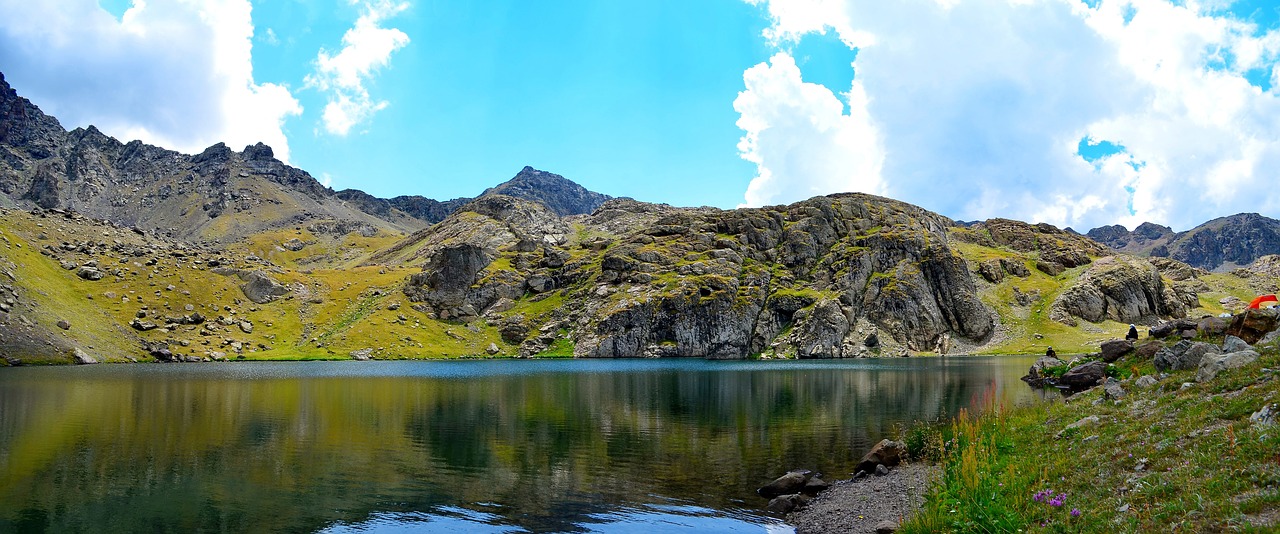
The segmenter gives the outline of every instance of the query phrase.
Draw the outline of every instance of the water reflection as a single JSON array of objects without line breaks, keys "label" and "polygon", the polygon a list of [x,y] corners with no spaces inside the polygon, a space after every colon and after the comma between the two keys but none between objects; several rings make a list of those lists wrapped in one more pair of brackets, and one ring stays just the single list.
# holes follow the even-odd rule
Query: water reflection
[{"label": "water reflection", "polygon": [[1016,403],[1034,395],[1017,380],[1029,359],[954,358],[841,362],[582,361],[242,363],[199,365],[130,365],[1,370],[0,375],[0,531],[387,531],[412,530],[628,532],[682,526],[697,530],[766,530],[780,525],[755,513],[763,506],[752,490],[788,468],[805,467],[844,477],[865,450],[900,422],[943,417],[988,395]]}]

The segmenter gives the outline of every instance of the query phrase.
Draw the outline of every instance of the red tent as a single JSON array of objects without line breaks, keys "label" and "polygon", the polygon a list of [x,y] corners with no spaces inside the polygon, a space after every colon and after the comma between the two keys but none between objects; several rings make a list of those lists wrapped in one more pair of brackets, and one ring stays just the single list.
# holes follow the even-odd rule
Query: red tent
[{"label": "red tent", "polygon": [[1267,294],[1259,296],[1251,301],[1249,305],[1249,309],[1259,309],[1262,303],[1267,302],[1278,302],[1276,294]]}]

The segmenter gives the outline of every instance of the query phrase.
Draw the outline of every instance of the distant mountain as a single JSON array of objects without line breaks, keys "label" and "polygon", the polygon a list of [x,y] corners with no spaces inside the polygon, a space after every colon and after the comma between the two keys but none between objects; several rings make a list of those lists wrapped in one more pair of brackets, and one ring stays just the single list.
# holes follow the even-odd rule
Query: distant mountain
[{"label": "distant mountain", "polygon": [[1243,213],[1209,221],[1185,232],[1175,233],[1170,228],[1150,223],[1144,223],[1131,232],[1121,225],[1099,227],[1089,231],[1087,235],[1115,250],[1143,256],[1168,257],[1204,269],[1221,272],[1249,265],[1262,256],[1280,253],[1280,221],[1254,213]]},{"label": "distant mountain", "polygon": [[[75,211],[89,216],[189,240],[229,241],[270,229],[292,227],[314,219],[343,222],[333,228],[410,232],[438,222],[475,199],[467,198],[439,201],[415,195],[381,199],[355,189],[333,192],[304,171],[277,161],[270,146],[259,143],[237,153],[221,142],[193,156],[134,141],[122,143],[91,126],[67,132],[60,123],[10,87],[0,72],[0,206]],[[612,197],[590,191],[562,176],[526,167],[510,180],[487,190],[479,196],[506,195],[541,203],[560,216],[590,213]]]},{"label": "distant mountain", "polygon": [[342,221],[337,227],[373,232],[378,230],[413,231],[425,224],[400,212],[377,216],[348,206],[305,171],[281,163],[269,146],[260,143],[236,152],[220,142],[193,156],[134,141],[123,143],[91,127],[66,131],[59,122],[12,89],[0,73],[0,206],[74,211],[95,218],[188,240],[231,241],[265,230],[289,227],[319,220]]},{"label": "distant mountain", "polygon": [[337,192],[338,197],[352,203],[364,211],[381,216],[395,210],[433,224],[441,221],[464,205],[477,199],[495,195],[504,195],[540,203],[559,216],[580,215],[590,214],[613,197],[588,190],[580,185],[557,174],[539,170],[526,166],[513,178],[497,186],[488,189],[476,198],[458,198],[446,201],[439,201],[419,196],[399,196],[388,199],[381,199],[354,188]]}]

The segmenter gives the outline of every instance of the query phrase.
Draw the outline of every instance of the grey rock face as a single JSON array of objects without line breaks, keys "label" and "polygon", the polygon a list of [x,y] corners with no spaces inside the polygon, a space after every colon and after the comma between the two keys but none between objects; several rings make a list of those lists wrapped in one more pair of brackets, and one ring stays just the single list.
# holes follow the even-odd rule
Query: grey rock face
[{"label": "grey rock face", "polygon": [[1077,283],[1062,293],[1051,305],[1051,318],[1062,323],[1074,325],[1076,317],[1092,322],[1099,322],[1107,319],[1127,323],[1155,324],[1159,318],[1168,316],[1181,317],[1186,313],[1185,306],[1171,292],[1167,294],[1159,272],[1148,262],[1139,258],[1112,256],[1096,260],[1080,278]]},{"label": "grey rock face", "polygon": [[1125,355],[1134,351],[1134,342],[1127,340],[1109,340],[1101,344],[1101,356],[1102,360],[1108,363],[1114,362]]},{"label": "grey rock face", "polygon": [[1191,369],[1199,367],[1202,359],[1207,355],[1222,355],[1221,349],[1215,345],[1201,342],[1194,342],[1183,340],[1171,347],[1163,348],[1157,351],[1153,362],[1157,370],[1162,372]]},{"label": "grey rock face", "polygon": [[1222,347],[1224,353],[1229,353],[1242,351],[1251,349],[1250,345],[1243,340],[1235,336],[1226,335]]}]

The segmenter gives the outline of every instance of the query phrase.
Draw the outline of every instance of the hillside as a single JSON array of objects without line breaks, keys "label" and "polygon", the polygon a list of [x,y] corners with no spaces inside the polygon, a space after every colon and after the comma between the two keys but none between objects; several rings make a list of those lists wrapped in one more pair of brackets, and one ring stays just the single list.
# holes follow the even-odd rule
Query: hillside
[{"label": "hillside", "polygon": [[1106,245],[1115,251],[1143,256],[1171,258],[1195,267],[1216,272],[1225,272],[1248,265],[1265,255],[1280,254],[1280,221],[1254,213],[1243,213],[1212,220],[1184,232],[1175,233],[1170,228],[1149,223],[1144,223],[1131,232],[1119,225],[1100,227],[1089,231],[1086,235]]}]

